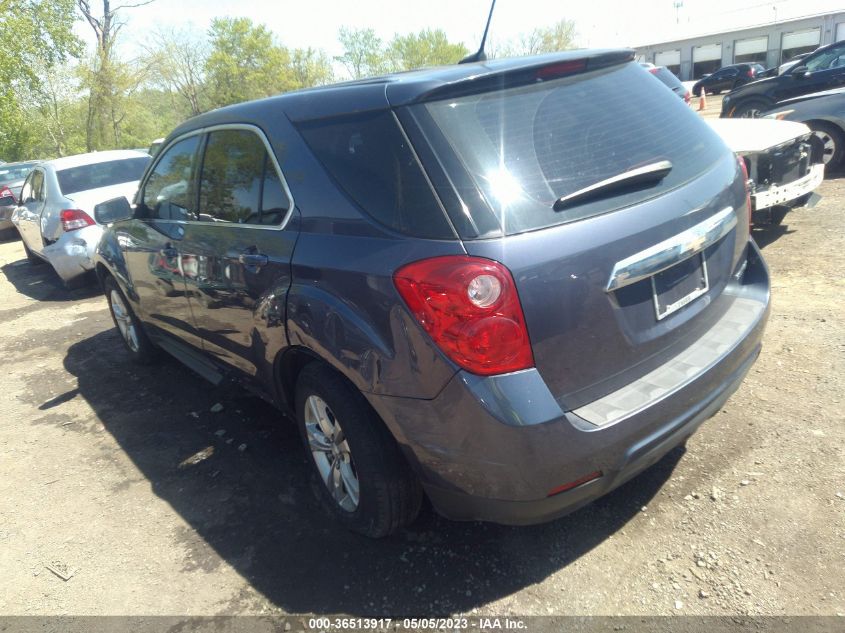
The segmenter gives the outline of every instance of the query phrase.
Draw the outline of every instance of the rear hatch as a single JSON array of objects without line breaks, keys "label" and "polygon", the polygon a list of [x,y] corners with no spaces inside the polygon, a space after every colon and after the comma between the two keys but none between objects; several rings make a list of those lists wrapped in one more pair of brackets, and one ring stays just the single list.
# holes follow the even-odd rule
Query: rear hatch
[{"label": "rear hatch", "polygon": [[[520,74],[520,80],[480,81],[485,89],[474,92],[468,84],[447,86],[423,103],[412,106],[403,116],[421,131],[429,146],[420,154],[435,183],[449,181],[450,193],[441,195],[469,254],[502,261],[514,275],[527,324],[536,366],[554,395],[569,409],[584,405],[642,376],[691,343],[724,313],[732,299],[722,294],[743,255],[749,238],[745,185],[735,156],[699,117],[635,63],[580,63],[568,57],[566,63],[551,63]],[[623,174],[623,185],[610,180]]]}]

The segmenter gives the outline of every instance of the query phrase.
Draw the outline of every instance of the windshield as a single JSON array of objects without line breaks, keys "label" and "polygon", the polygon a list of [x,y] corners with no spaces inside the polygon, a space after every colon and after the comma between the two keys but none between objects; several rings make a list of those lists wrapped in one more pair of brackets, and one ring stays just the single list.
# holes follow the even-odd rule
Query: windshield
[{"label": "windshield", "polygon": [[0,165],[0,185],[6,185],[24,180],[37,162],[30,162],[32,163],[18,164],[8,164]]},{"label": "windshield", "polygon": [[68,168],[56,172],[61,192],[66,195],[140,180],[146,167],[151,159],[148,155],[139,157],[108,161]]},{"label": "windshield", "polygon": [[[695,178],[711,167],[727,150],[705,123],[672,93],[648,78],[648,72],[632,62],[623,66],[492,92],[415,105],[421,127],[435,126],[428,134],[443,164],[456,164],[448,152],[454,152],[476,188],[482,192],[487,205],[473,202],[472,191],[462,192],[467,220],[454,219],[464,237],[482,237],[523,232],[604,213],[653,197]],[[628,191],[554,211],[552,207],[558,198],[631,170],[667,159],[674,167],[659,184],[637,191]],[[445,137],[446,145],[438,142],[438,131]]]}]

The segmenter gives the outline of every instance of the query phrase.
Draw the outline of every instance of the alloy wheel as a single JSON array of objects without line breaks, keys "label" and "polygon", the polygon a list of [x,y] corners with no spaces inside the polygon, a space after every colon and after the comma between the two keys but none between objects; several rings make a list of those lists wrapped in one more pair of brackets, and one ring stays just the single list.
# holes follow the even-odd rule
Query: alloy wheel
[{"label": "alloy wheel", "polygon": [[136,329],[131,314],[122,297],[118,291],[113,289],[109,296],[110,303],[115,320],[122,337],[131,351],[134,352],[139,352],[139,343]]},{"label": "alloy wheel", "polygon": [[305,426],[309,448],[321,478],[336,503],[345,511],[354,512],[358,506],[360,491],[357,473],[348,442],[337,418],[324,400],[317,395],[310,395],[305,402]]},{"label": "alloy wheel", "polygon": [[836,145],[836,141],[828,132],[821,130],[812,130],[813,135],[820,139],[823,144],[823,150],[822,159],[824,164],[827,165],[833,158],[836,153],[837,148]]}]

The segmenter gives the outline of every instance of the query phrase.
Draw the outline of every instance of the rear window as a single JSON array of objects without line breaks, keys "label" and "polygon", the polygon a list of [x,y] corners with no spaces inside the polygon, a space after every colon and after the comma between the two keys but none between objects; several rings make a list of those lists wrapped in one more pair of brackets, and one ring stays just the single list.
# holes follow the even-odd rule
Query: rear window
[{"label": "rear window", "polygon": [[0,186],[5,185],[24,180],[37,162],[20,165],[0,165]]},{"label": "rear window", "polygon": [[[633,62],[619,67],[492,92],[415,105],[415,115],[445,165],[455,165],[454,155],[476,188],[482,192],[487,204],[472,203],[472,192],[460,192],[466,204],[462,212],[471,215],[472,235],[466,228],[468,224],[454,221],[466,238],[513,234],[569,222],[612,211],[655,196],[689,181],[714,165],[726,151],[724,145],[697,115],[677,96],[654,83],[645,70]],[[647,188],[577,204],[557,213],[552,207],[557,199],[624,172],[663,160],[671,161],[673,168],[660,183]]]},{"label": "rear window", "polygon": [[299,129],[306,142],[328,172],[346,194],[366,213],[378,222],[399,232],[417,237],[440,239],[455,238],[454,234],[417,161],[391,112],[383,111],[301,124]]},{"label": "rear window", "polygon": [[56,172],[60,189],[64,195],[141,180],[140,179],[152,157],[146,156],[141,157],[122,159],[78,166],[60,170]]},{"label": "rear window", "polygon": [[670,88],[674,90],[680,89],[683,93],[685,89],[681,81],[666,67],[658,67],[652,72],[659,80]]}]

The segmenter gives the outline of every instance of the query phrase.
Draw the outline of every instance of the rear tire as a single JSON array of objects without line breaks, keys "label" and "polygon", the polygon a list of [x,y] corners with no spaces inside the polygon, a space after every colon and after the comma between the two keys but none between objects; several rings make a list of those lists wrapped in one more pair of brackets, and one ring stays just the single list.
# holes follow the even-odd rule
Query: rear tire
[{"label": "rear tire", "polygon": [[122,340],[134,363],[145,365],[154,362],[157,357],[157,349],[148,338],[140,322],[132,310],[126,298],[113,277],[109,275],[103,279],[103,288],[113,320],[120,334]]},{"label": "rear tire", "polygon": [[845,151],[845,135],[841,129],[831,123],[813,121],[808,123],[814,135],[818,137],[824,145],[824,153],[823,158],[825,166],[834,169],[839,168],[842,164]]},{"label": "rear tire", "polygon": [[324,508],[347,529],[371,538],[384,537],[411,523],[418,515],[422,498],[421,487],[404,458],[396,442],[381,420],[358,391],[328,366],[315,362],[306,366],[299,375],[296,387],[296,408],[297,420],[314,481],[315,492]]}]

